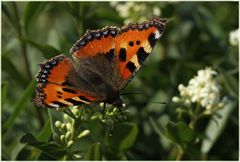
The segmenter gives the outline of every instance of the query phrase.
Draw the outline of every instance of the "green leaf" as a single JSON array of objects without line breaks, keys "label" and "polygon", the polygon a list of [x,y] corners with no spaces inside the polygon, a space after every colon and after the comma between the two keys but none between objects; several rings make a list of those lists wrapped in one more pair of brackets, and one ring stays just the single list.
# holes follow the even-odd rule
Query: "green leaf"
[{"label": "green leaf", "polygon": [[27,32],[30,23],[33,18],[37,16],[38,12],[39,14],[40,12],[44,7],[46,4],[47,3],[39,2],[28,2],[26,8],[24,12],[24,26]]},{"label": "green leaf", "polygon": [[42,152],[56,160],[61,158],[66,154],[66,150],[65,150],[58,145],[57,143],[51,142],[40,142],[30,133],[26,133],[20,140],[21,143],[24,143],[28,145],[32,146],[42,151]]},{"label": "green leaf", "polygon": [[185,143],[189,143],[193,141],[195,138],[195,134],[193,130],[188,127],[185,123],[181,122],[176,123],[170,122],[169,124],[168,122],[167,129],[167,134],[168,138],[172,140],[172,141],[181,145]]},{"label": "green leaf", "polygon": [[52,134],[50,120],[48,119],[41,131],[38,135],[37,138],[39,141],[47,141],[51,135]]},{"label": "green leaf", "polygon": [[211,149],[214,144],[223,131],[231,114],[235,107],[236,109],[237,107],[237,103],[235,102],[229,102],[226,106],[217,112],[217,114],[221,116],[221,117],[212,116],[211,120],[209,122],[207,127],[205,131],[205,135],[206,135],[204,139],[202,140],[201,151],[203,154],[207,154]]},{"label": "green leaf", "polygon": [[6,55],[2,55],[1,60],[2,58],[2,70],[6,72],[15,82],[16,80],[16,83],[21,85],[22,87],[26,87],[27,85],[27,81],[23,76],[17,69],[16,67],[12,62]]},{"label": "green leaf", "polygon": [[34,78],[29,84],[25,91],[24,91],[22,95],[16,102],[13,106],[13,113],[9,118],[3,125],[3,129],[2,130],[3,134],[6,133],[7,130],[11,129],[11,128],[14,124],[16,119],[18,116],[22,111],[24,109],[27,102],[30,102],[30,99],[32,95],[34,90],[35,80]]},{"label": "green leaf", "polygon": [[62,115],[63,117],[62,113],[64,112],[60,112],[56,110],[50,109],[48,109],[48,115],[50,120],[50,124],[52,132],[57,134],[61,134],[61,133],[57,127],[56,129],[55,122],[58,121],[62,121]]},{"label": "green leaf", "polygon": [[37,49],[42,52],[43,56],[48,59],[49,59],[59,54],[60,54],[59,50],[58,50],[53,47],[49,45],[42,45],[38,43],[28,39],[23,38],[25,39],[22,39],[23,41],[28,43]]},{"label": "green leaf", "polygon": [[1,86],[2,90],[1,92],[2,96],[1,94],[1,98],[2,106],[3,104],[5,101],[5,100],[7,97],[9,84],[6,80],[5,82],[3,82]]},{"label": "green leaf", "polygon": [[170,121],[169,120],[169,117],[166,115],[161,115],[163,116],[159,117],[158,121],[156,121],[151,117],[149,117],[149,121],[151,125],[158,135],[159,135],[161,144],[165,149],[169,149],[171,145],[170,141],[167,137],[166,135],[166,131],[164,127],[166,122]]},{"label": "green leaf", "polygon": [[17,24],[17,20],[16,22],[14,16],[13,18],[13,13],[11,13],[10,4],[12,9],[13,7],[12,8],[13,4],[14,3],[4,2],[2,4],[2,13],[4,13],[4,14],[7,18],[7,19],[15,29],[16,29],[18,25]]},{"label": "green leaf", "polygon": [[96,143],[91,146],[89,148],[85,156],[84,155],[84,160],[99,160],[103,159],[101,157],[101,152],[100,143]]},{"label": "green leaf", "polygon": [[134,123],[121,123],[116,125],[115,125],[114,129],[112,133],[112,136],[107,136],[108,140],[110,147],[111,147],[120,151],[126,150],[127,149],[131,147],[134,143],[136,139],[138,133],[138,129],[136,124]]}]

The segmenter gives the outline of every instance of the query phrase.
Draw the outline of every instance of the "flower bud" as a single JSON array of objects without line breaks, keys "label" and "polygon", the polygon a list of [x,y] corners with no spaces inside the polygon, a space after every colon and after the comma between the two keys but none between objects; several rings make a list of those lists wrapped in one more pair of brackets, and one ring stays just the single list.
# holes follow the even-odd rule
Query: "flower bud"
[{"label": "flower bud", "polygon": [[61,141],[64,142],[65,142],[65,135],[61,135],[60,138]]},{"label": "flower bud", "polygon": [[174,102],[179,102],[180,100],[180,98],[175,96],[172,98],[173,103]]},{"label": "flower bud", "polygon": [[83,157],[79,154],[73,154],[73,156],[77,159],[79,159]]},{"label": "flower bud", "polygon": [[53,133],[53,140],[55,141],[59,141],[59,135],[57,133]]},{"label": "flower bud", "polygon": [[59,128],[60,128],[62,123],[60,121],[56,121],[55,124],[56,127]]},{"label": "flower bud", "polygon": [[98,105],[103,108],[104,106],[104,102],[102,102]]},{"label": "flower bud", "polygon": [[67,123],[66,126],[67,130],[71,130],[72,128],[72,124],[71,123]]},{"label": "flower bud", "polygon": [[61,126],[62,129],[66,129],[66,124],[64,123],[62,123]]},{"label": "flower bud", "polygon": [[77,113],[80,111],[77,109],[72,109],[73,114],[77,116]]},{"label": "flower bud", "polygon": [[68,131],[65,136],[66,140],[68,140],[70,138],[71,134],[71,133],[72,132]]},{"label": "flower bud", "polygon": [[68,148],[72,146],[73,142],[73,140],[70,140],[67,144],[67,146]]},{"label": "flower bud", "polygon": [[90,130],[85,130],[81,132],[78,136],[78,138],[82,138],[88,135],[89,133],[90,135]]},{"label": "flower bud", "polygon": [[64,113],[63,117],[66,121],[67,120],[69,119],[69,115],[65,114]]}]

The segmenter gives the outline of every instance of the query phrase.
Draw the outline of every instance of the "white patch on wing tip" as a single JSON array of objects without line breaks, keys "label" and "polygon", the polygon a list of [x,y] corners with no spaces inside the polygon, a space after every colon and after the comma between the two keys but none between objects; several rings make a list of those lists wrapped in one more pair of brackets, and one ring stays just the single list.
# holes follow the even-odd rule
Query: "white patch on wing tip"
[{"label": "white patch on wing tip", "polygon": [[157,30],[155,33],[155,39],[159,39],[161,35],[159,31]]},{"label": "white patch on wing tip", "polygon": [[49,105],[56,108],[59,108],[60,106],[56,104],[52,103],[49,104]]}]

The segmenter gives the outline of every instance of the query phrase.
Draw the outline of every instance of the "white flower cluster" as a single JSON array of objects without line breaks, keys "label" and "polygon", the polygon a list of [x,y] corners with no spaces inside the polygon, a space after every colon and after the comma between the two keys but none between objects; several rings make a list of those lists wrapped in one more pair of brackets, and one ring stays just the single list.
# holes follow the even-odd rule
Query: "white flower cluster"
[{"label": "white flower cluster", "polygon": [[[57,127],[60,133],[61,131],[61,134],[57,135],[54,137],[56,141],[59,139],[60,139],[60,142],[68,148],[72,146],[74,142],[72,137],[73,135],[74,130],[72,129],[76,129],[74,127],[74,123],[75,121],[70,117],[66,114],[64,114],[63,119],[64,117],[64,122],[58,121],[55,122],[56,129]],[[78,134],[77,137],[78,138],[82,138],[88,135],[91,132],[88,130],[84,130]],[[77,106],[74,106],[71,110],[73,114],[77,117],[78,117],[78,115],[79,111]]]},{"label": "white flower cluster", "polygon": [[116,1],[111,1],[110,4],[113,7],[118,11],[120,17],[124,18],[124,24],[128,24],[133,21],[135,21],[137,20],[134,20],[134,16],[138,18],[137,19],[139,22],[146,21],[149,17],[153,15],[160,16],[161,12],[161,10],[157,7],[156,6],[150,9],[149,11],[149,5],[148,7],[147,3],[135,2],[131,2],[131,1],[123,3],[120,3]]},{"label": "white flower cluster", "polygon": [[220,92],[221,86],[216,82],[218,81],[214,78],[217,74],[217,72],[208,67],[203,70],[198,70],[198,75],[193,78],[189,81],[188,86],[184,86],[183,84],[180,84],[178,88],[180,92],[180,97],[176,97],[176,96],[172,98],[173,102],[183,102],[187,105],[191,104],[192,103],[198,103],[204,108],[210,112],[211,110],[221,108],[223,107],[226,101],[226,97],[221,100]]},{"label": "white flower cluster", "polygon": [[235,30],[230,32],[229,35],[229,41],[232,46],[235,46],[239,44],[239,36],[240,34],[239,29],[237,29]]}]

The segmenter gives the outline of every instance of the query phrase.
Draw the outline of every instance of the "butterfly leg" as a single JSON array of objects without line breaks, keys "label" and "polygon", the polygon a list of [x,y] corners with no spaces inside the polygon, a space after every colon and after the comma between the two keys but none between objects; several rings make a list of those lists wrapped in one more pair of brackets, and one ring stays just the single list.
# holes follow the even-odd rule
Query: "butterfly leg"
[{"label": "butterfly leg", "polygon": [[102,113],[103,114],[104,114],[106,107],[106,102],[104,102]]},{"label": "butterfly leg", "polygon": [[126,119],[124,116],[123,112],[121,111],[124,109],[120,108],[119,107],[120,114],[121,112],[121,116],[123,120],[124,122]]}]

